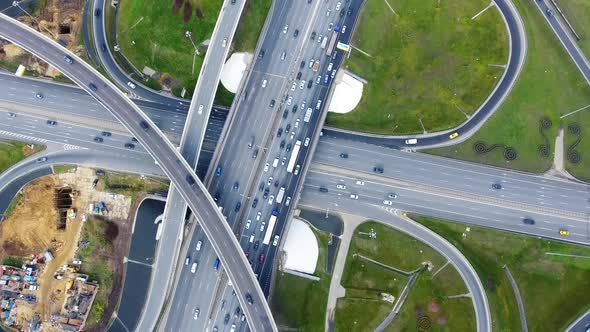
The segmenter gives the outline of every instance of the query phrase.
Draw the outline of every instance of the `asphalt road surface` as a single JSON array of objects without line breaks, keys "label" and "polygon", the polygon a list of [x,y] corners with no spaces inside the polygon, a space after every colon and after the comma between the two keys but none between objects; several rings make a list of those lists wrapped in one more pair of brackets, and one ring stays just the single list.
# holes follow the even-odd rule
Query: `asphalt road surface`
[{"label": "asphalt road surface", "polygon": [[[277,330],[262,293],[251,272],[247,267],[247,263],[236,241],[231,240],[231,230],[223,221],[223,217],[195,174],[181,156],[148,117],[112,84],[105,79],[96,71],[55,42],[34,30],[1,14],[0,34],[5,38],[31,52],[51,64],[87,91],[110,110],[136,137],[150,153],[169,177],[200,221],[216,251],[222,253],[220,257],[233,283],[241,303],[246,304],[246,294],[251,294],[254,303],[243,308],[253,330]],[[69,63],[63,57],[67,55],[73,60]]]}]

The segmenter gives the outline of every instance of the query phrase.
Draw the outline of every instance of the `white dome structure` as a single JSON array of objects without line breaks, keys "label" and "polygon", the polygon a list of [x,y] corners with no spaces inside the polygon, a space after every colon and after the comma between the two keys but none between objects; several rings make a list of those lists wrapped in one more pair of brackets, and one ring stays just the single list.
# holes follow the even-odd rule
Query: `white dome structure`
[{"label": "white dome structure", "polygon": [[315,271],[319,255],[319,249],[317,240],[313,232],[308,224],[298,219],[294,218],[287,233],[287,238],[283,246],[286,259],[283,268],[309,274],[313,274]]},{"label": "white dome structure", "polygon": [[252,55],[247,53],[233,53],[230,57],[226,62],[223,67],[220,78],[223,85],[227,90],[233,93],[236,93],[239,87],[240,82],[248,65],[252,60]]},{"label": "white dome structure", "polygon": [[341,113],[347,113],[353,110],[359,103],[362,97],[363,89],[363,83],[345,71],[343,71],[338,75],[342,78],[336,82],[335,89],[328,108],[328,112]]}]

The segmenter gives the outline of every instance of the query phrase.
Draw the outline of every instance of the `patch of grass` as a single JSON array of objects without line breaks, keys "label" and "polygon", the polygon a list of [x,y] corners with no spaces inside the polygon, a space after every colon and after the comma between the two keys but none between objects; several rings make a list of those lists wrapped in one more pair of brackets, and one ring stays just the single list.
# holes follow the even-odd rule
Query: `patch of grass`
[{"label": "patch of grass", "polygon": [[8,218],[13,213],[15,208],[17,207],[23,196],[22,192],[20,190],[11,201],[7,208],[6,209],[3,214],[4,218]]},{"label": "patch of grass", "polygon": [[103,257],[111,255],[114,249],[114,242],[118,235],[118,228],[116,224],[108,220],[94,216],[90,216],[83,226],[80,239],[89,243],[86,247],[80,247],[77,253],[83,263],[81,268],[81,272],[89,275],[89,280],[99,282],[99,287],[95,301],[90,311],[87,322],[91,326],[99,322],[107,305],[108,297],[112,290],[113,284],[113,273],[112,269]]},{"label": "patch of grass", "polygon": [[0,61],[0,68],[1,68],[13,73],[17,70],[19,65],[16,63],[11,62],[9,61],[4,60]]},{"label": "patch of grass", "polygon": [[[409,272],[421,268],[424,262],[430,262],[433,266],[432,272],[422,271],[416,282],[390,330],[401,331],[417,330],[418,319],[424,316],[443,331],[466,331],[475,329],[475,317],[470,299],[447,299],[446,296],[464,294],[466,289],[462,280],[452,265],[448,265],[433,278],[432,274],[445,264],[446,259],[424,243],[380,223],[368,222],[357,227],[351,243],[341,284],[346,288],[346,298],[338,300],[335,324],[335,331],[373,331],[392,309],[393,304],[381,300],[382,293],[390,294],[397,298],[408,281],[409,277],[362,260],[354,255],[359,254],[395,268]],[[373,230],[377,235],[376,239],[370,239],[367,234]]]},{"label": "patch of grass", "polygon": [[11,256],[5,256],[2,261],[2,264],[19,268],[21,268],[24,261],[25,260],[21,257]]},{"label": "patch of grass", "polygon": [[70,165],[54,165],[53,168],[54,174],[70,173],[75,171],[77,168],[76,166]]},{"label": "patch of grass", "polygon": [[366,1],[357,29],[350,43],[370,55],[354,50],[347,62],[348,69],[369,81],[364,87],[362,100],[354,111],[346,114],[328,113],[327,125],[354,130],[382,134],[423,133],[421,122],[427,132],[444,130],[458,125],[466,120],[465,114],[472,114],[487,97],[503,73],[503,68],[489,65],[505,64],[508,56],[508,40],[505,25],[497,9],[492,7],[475,19],[470,18],[490,4],[487,0],[457,1],[389,0],[398,15],[393,14],[385,1]]},{"label": "patch of grass", "polygon": [[590,22],[587,20],[590,15],[590,3],[586,0],[555,0],[566,17],[572,25],[574,29],[581,39],[578,43],[580,47],[587,57],[590,53]]},{"label": "patch of grass", "polygon": [[278,272],[272,303],[272,309],[277,320],[283,324],[291,327],[296,328],[300,331],[318,331],[323,330],[327,300],[331,276],[326,271],[327,248],[330,238],[329,234],[322,232],[314,231],[319,245],[319,256],[315,274],[321,281],[314,281],[282,272]]},{"label": "patch of grass", "polygon": [[27,145],[27,143],[15,141],[0,140],[0,173],[4,172],[8,168],[26,158],[26,157],[43,150],[45,147],[41,145],[35,145],[33,149],[30,149]]},{"label": "patch of grass", "polygon": [[[190,31],[195,44],[197,45],[210,38],[220,11],[222,1],[172,0],[167,1],[147,0],[130,0],[120,2],[118,29],[118,38],[121,51],[135,67],[141,70],[145,65],[161,73],[168,73],[178,80],[174,85],[185,86],[192,94],[204,57],[204,53],[196,57],[194,73],[191,73],[194,52],[194,48],[189,39],[185,37],[185,32]],[[177,12],[172,11],[175,4],[181,4]],[[185,16],[185,9],[189,11]]]},{"label": "patch of grass", "polygon": [[256,1],[247,1],[234,38],[234,49],[239,52],[254,52],[256,47],[257,42],[263,27],[271,5],[273,0],[258,0]]},{"label": "patch of grass", "polygon": [[233,101],[235,94],[226,89],[223,85],[224,84],[219,83],[216,93],[214,101],[214,104],[217,105],[230,107]]},{"label": "patch of grass", "polygon": [[160,83],[159,83],[154,79],[150,77],[148,80],[143,82],[144,85],[148,87],[157,91],[161,91],[162,89],[162,87]]},{"label": "patch of grass", "polygon": [[75,84],[72,80],[65,76],[61,74],[55,75],[57,76],[52,77],[52,80],[58,82],[69,84]]},{"label": "patch of grass", "polygon": [[168,189],[170,181],[162,179],[115,172],[105,172],[105,175],[101,177],[96,189],[130,196],[133,200],[139,192],[145,192],[164,191]]},{"label": "patch of grass", "polygon": [[[524,22],[527,34],[528,50],[526,62],[518,81],[505,101],[496,112],[472,138],[463,143],[449,147],[431,150],[427,152],[449,157],[531,172],[543,172],[552,165],[552,156],[546,159],[539,157],[538,146],[545,143],[539,131],[539,122],[542,117],[548,117],[553,123],[553,127],[545,132],[553,149],[555,136],[559,122],[559,116],[584,106],[590,104],[590,89],[550,29],[532,1],[516,0],[514,2]],[[518,156],[516,160],[508,162],[502,157],[502,148],[486,154],[479,155],[474,152],[473,144],[478,141],[485,142],[488,146],[495,143],[512,147],[516,149]],[[588,113],[581,112],[585,118]],[[555,80],[556,74],[560,78]]]},{"label": "patch of grass", "polygon": [[520,330],[520,325],[515,297],[501,266],[507,265],[515,279],[523,299],[529,330],[534,331],[555,331],[564,330],[567,325],[590,307],[590,299],[580,295],[590,292],[590,285],[587,281],[590,277],[590,259],[546,255],[547,252],[590,256],[590,248],[551,241],[473,226],[465,239],[462,235],[466,226],[428,217],[412,216],[412,218],[423,224],[447,239],[465,255],[477,272],[485,288],[493,318],[493,327],[495,331],[513,331]]}]

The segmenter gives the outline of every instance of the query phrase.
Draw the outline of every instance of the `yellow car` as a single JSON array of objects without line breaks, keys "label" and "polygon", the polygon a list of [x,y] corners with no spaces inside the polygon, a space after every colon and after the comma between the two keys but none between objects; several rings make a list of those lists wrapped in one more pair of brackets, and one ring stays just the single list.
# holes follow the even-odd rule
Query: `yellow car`
[{"label": "yellow car", "polygon": [[571,233],[567,230],[561,229],[560,231],[559,229],[559,234],[563,236],[567,236]]},{"label": "yellow car", "polygon": [[459,133],[457,132],[455,132],[449,135],[450,140],[451,139],[453,139],[459,136]]}]

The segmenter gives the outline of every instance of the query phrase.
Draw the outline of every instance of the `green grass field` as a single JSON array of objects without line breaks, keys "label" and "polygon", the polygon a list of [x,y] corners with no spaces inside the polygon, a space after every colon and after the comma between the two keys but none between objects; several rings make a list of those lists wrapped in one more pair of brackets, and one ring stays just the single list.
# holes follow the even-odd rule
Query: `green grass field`
[{"label": "green grass field", "polygon": [[[473,226],[465,239],[461,236],[467,226],[430,218],[413,216],[413,218],[444,237],[454,245],[466,256],[477,272],[486,290],[492,314],[494,331],[517,331],[521,329],[515,297],[502,268],[506,264],[517,282],[524,304],[529,331],[563,331],[565,327],[579,315],[590,307],[590,299],[579,294],[586,294],[590,291],[590,248],[583,247],[529,237]],[[548,252],[589,256],[589,258],[573,258],[547,255]]]},{"label": "green grass field", "polygon": [[590,51],[590,21],[587,19],[590,15],[590,2],[586,0],[556,0],[556,2],[581,39],[578,43],[588,58]]},{"label": "green grass field", "polygon": [[[552,154],[547,158],[541,158],[538,153],[538,147],[545,142],[539,131],[539,122],[542,117],[548,117],[552,122],[552,127],[546,133],[553,151],[554,139],[559,123],[559,116],[584,106],[590,104],[590,89],[546,23],[532,1],[516,0],[514,2],[524,22],[527,34],[528,50],[526,62],[520,77],[505,102],[480,130],[472,138],[461,144],[453,146],[429,151],[430,153],[504,167],[534,172],[543,172],[552,165]],[[478,141],[485,142],[488,146],[492,144],[501,144],[515,148],[518,154],[517,160],[507,162],[502,155],[502,148],[479,156],[474,152],[473,144]],[[590,113],[580,112],[581,121],[590,115]],[[572,169],[573,174],[579,173],[579,169]]]},{"label": "green grass field", "polygon": [[102,190],[114,193],[117,193],[130,196],[134,200],[138,194],[143,192],[164,191],[168,189],[170,180],[150,177],[141,177],[137,175],[107,171],[104,176],[99,177],[99,182],[97,185],[97,190]]},{"label": "green grass field", "polygon": [[272,2],[272,0],[259,0],[255,1],[247,1],[234,38],[234,49],[239,52],[254,52],[258,39],[267,16]]},{"label": "green grass field", "polygon": [[[346,288],[346,298],[338,300],[335,322],[335,331],[372,331],[386,316],[394,305],[381,300],[381,292],[391,294],[397,298],[408,280],[407,276],[378,267],[353,256],[359,254],[374,259],[384,264],[409,272],[421,268],[423,262],[432,262],[433,272],[425,271],[419,276],[416,284],[401,309],[399,315],[389,329],[397,331],[405,331],[416,330],[419,319],[424,317],[440,330],[449,331],[465,331],[474,329],[474,314],[470,299],[446,299],[446,295],[458,295],[466,292],[463,281],[450,264],[433,278],[433,273],[445,264],[446,260],[429,246],[409,236],[382,224],[368,221],[357,228],[350,247],[341,284]],[[368,233],[372,228],[377,234],[376,239],[371,239],[366,235],[358,232]]]},{"label": "green grass field", "polygon": [[[194,74],[192,68],[194,48],[189,39],[185,37],[185,31],[191,31],[194,42],[197,45],[210,38],[220,11],[222,1],[174,0],[163,1],[149,0],[130,0],[121,2],[119,15],[118,36],[120,49],[139,71],[147,66],[161,73],[169,73],[175,82],[175,86],[186,87],[190,95],[193,91],[205,54],[196,57]],[[192,7],[185,23],[184,12],[187,3]],[[182,4],[176,14],[173,10],[173,6],[177,3]]]},{"label": "green grass field", "polygon": [[325,313],[331,277],[326,271],[327,248],[330,238],[329,234],[322,232],[314,231],[319,245],[319,256],[317,266],[314,275],[320,277],[321,280],[317,282],[289,274],[280,272],[277,273],[276,281],[271,308],[276,319],[279,324],[288,326],[292,328],[296,328],[300,331],[319,331],[323,330],[325,317]]},{"label": "green grass field", "polygon": [[16,141],[12,141],[0,140],[0,173],[4,172],[7,169],[13,165],[24,159],[28,156],[37,152],[41,151],[45,148],[40,145],[35,145],[34,149],[29,149],[25,143]]},{"label": "green grass field", "polygon": [[353,112],[346,114],[328,114],[327,125],[349,129],[382,134],[423,133],[420,118],[427,132],[431,132],[451,128],[467,120],[464,113],[469,114],[475,111],[492,90],[498,79],[502,76],[503,68],[489,65],[506,64],[508,56],[508,41],[505,25],[497,9],[492,7],[475,19],[470,19],[489,4],[487,0],[457,1],[392,0],[388,1],[400,16],[393,15],[385,1],[367,1],[351,44],[372,56],[368,57],[355,49],[346,64],[351,71],[367,80],[360,105]]}]

